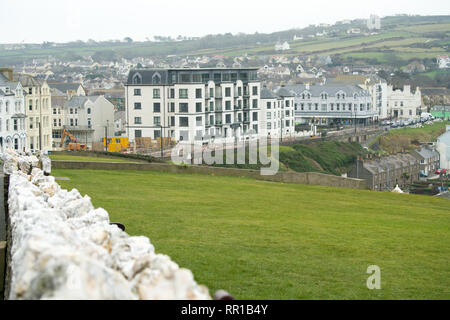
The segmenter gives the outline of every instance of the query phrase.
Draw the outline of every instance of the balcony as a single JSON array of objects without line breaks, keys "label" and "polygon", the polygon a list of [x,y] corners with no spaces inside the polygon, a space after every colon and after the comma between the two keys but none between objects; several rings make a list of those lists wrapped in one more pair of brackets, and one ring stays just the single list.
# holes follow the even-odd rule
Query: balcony
[{"label": "balcony", "polygon": [[92,126],[81,126],[83,125],[77,126],[73,126],[65,125],[64,124],[63,129],[65,129],[72,132],[75,131],[94,131],[94,130]]}]

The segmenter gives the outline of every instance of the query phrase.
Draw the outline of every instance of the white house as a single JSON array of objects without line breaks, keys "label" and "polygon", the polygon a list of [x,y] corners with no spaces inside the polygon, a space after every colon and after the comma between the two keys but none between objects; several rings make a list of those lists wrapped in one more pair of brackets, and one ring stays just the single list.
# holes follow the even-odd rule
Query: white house
[{"label": "white house", "polygon": [[265,87],[261,88],[261,119],[260,123],[261,129],[261,135],[280,138],[293,136],[295,132],[294,98],[294,94],[283,88],[283,87],[274,92]]},{"label": "white house", "polygon": [[278,42],[276,43],[275,48],[276,51],[282,51],[289,50],[290,48],[290,46],[288,42],[286,40],[284,43]]},{"label": "white house", "polygon": [[64,105],[64,116],[65,116],[63,128],[67,130],[76,137],[79,142],[86,144],[88,148],[92,148],[94,142],[101,142],[105,135],[109,137],[114,136],[115,129],[114,128],[115,121],[114,114],[114,105],[103,96],[74,96]]},{"label": "white house", "polygon": [[0,69],[0,151],[2,152],[8,148],[11,148],[23,151],[28,150],[26,140],[27,135],[26,130],[25,117],[25,108],[24,91],[20,82],[16,81],[12,81],[12,69]]},{"label": "white house", "polygon": [[450,125],[446,125],[446,132],[437,138],[436,146],[436,150],[439,152],[440,156],[440,168],[450,170]]},{"label": "white house", "polygon": [[415,92],[412,93],[410,85],[406,85],[401,89],[394,89],[392,85],[387,85],[387,108],[388,116],[394,119],[419,119],[421,111],[421,94],[419,86],[416,88]]},{"label": "white house", "polygon": [[450,60],[449,56],[438,56],[437,59],[438,67],[441,69],[450,68]]}]

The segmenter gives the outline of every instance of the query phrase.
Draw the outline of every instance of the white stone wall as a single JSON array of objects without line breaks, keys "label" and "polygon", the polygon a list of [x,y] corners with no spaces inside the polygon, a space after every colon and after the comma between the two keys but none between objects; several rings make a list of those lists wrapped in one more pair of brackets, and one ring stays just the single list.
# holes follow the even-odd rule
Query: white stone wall
[{"label": "white stone wall", "polygon": [[157,253],[147,237],[129,235],[110,223],[108,213],[102,208],[95,209],[88,195],[83,196],[75,189],[68,191],[60,188],[53,176],[44,176],[43,171],[37,167],[39,161],[36,157],[20,156],[12,151],[3,154],[5,173],[10,174],[9,201],[10,232],[12,240],[10,268],[12,272],[8,299],[211,299],[207,288],[196,283],[190,270],[181,268],[166,255]]}]

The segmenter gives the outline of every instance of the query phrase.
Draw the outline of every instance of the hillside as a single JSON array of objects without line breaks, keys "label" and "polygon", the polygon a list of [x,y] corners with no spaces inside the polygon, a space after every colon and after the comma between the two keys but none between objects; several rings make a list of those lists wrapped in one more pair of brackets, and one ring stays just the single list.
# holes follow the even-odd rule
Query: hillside
[{"label": "hillside", "polygon": [[[328,27],[311,26],[303,29],[294,29],[268,34],[233,34],[210,35],[194,40],[163,42],[82,42],[74,42],[55,47],[50,44],[35,45],[27,44],[25,49],[17,50],[0,50],[0,65],[16,64],[36,58],[46,58],[51,55],[62,59],[75,60],[87,55],[93,55],[99,58],[108,57],[112,59],[155,56],[162,57],[169,55],[224,55],[229,58],[246,54],[250,56],[281,55],[274,49],[274,45],[278,40],[290,42],[291,49],[281,54],[292,56],[311,56],[332,55],[338,63],[365,63],[379,64],[386,63],[398,65],[404,65],[415,59],[423,60],[436,58],[437,55],[448,54],[450,30],[450,16],[396,16],[383,18],[381,22],[382,29],[378,34],[364,35],[366,28],[364,19],[355,20],[348,24],[335,25]],[[361,28],[361,34],[349,34],[345,31],[351,28]],[[303,40],[293,41],[294,36],[303,37]],[[325,36],[315,36],[325,31]]]},{"label": "hillside", "polygon": [[[123,223],[130,235],[147,235],[159,251],[167,254],[182,267],[192,270],[196,281],[207,285],[211,292],[220,289],[228,290],[236,299],[447,299],[450,285],[450,270],[448,266],[450,251],[450,230],[449,200],[433,197],[266,182],[244,178],[134,171],[52,170],[54,176],[71,178],[59,183],[65,188],[77,188],[81,193],[90,195],[95,206],[103,207],[110,213],[111,221]],[[381,270],[381,290],[368,290],[366,286],[368,265],[378,265]]]}]

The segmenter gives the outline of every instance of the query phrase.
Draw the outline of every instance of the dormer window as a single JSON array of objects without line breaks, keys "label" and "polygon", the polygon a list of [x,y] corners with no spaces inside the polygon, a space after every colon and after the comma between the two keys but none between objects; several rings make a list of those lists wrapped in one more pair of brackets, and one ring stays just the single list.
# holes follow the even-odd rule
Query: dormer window
[{"label": "dormer window", "polygon": [[141,84],[142,82],[142,76],[138,73],[136,73],[133,77],[133,81],[132,79],[133,84]]},{"label": "dormer window", "polygon": [[152,83],[155,84],[160,84],[161,82],[161,77],[159,73],[155,73],[152,77]]},{"label": "dormer window", "polygon": [[10,93],[10,88],[9,87],[5,87],[5,93],[8,93],[6,94]]}]

